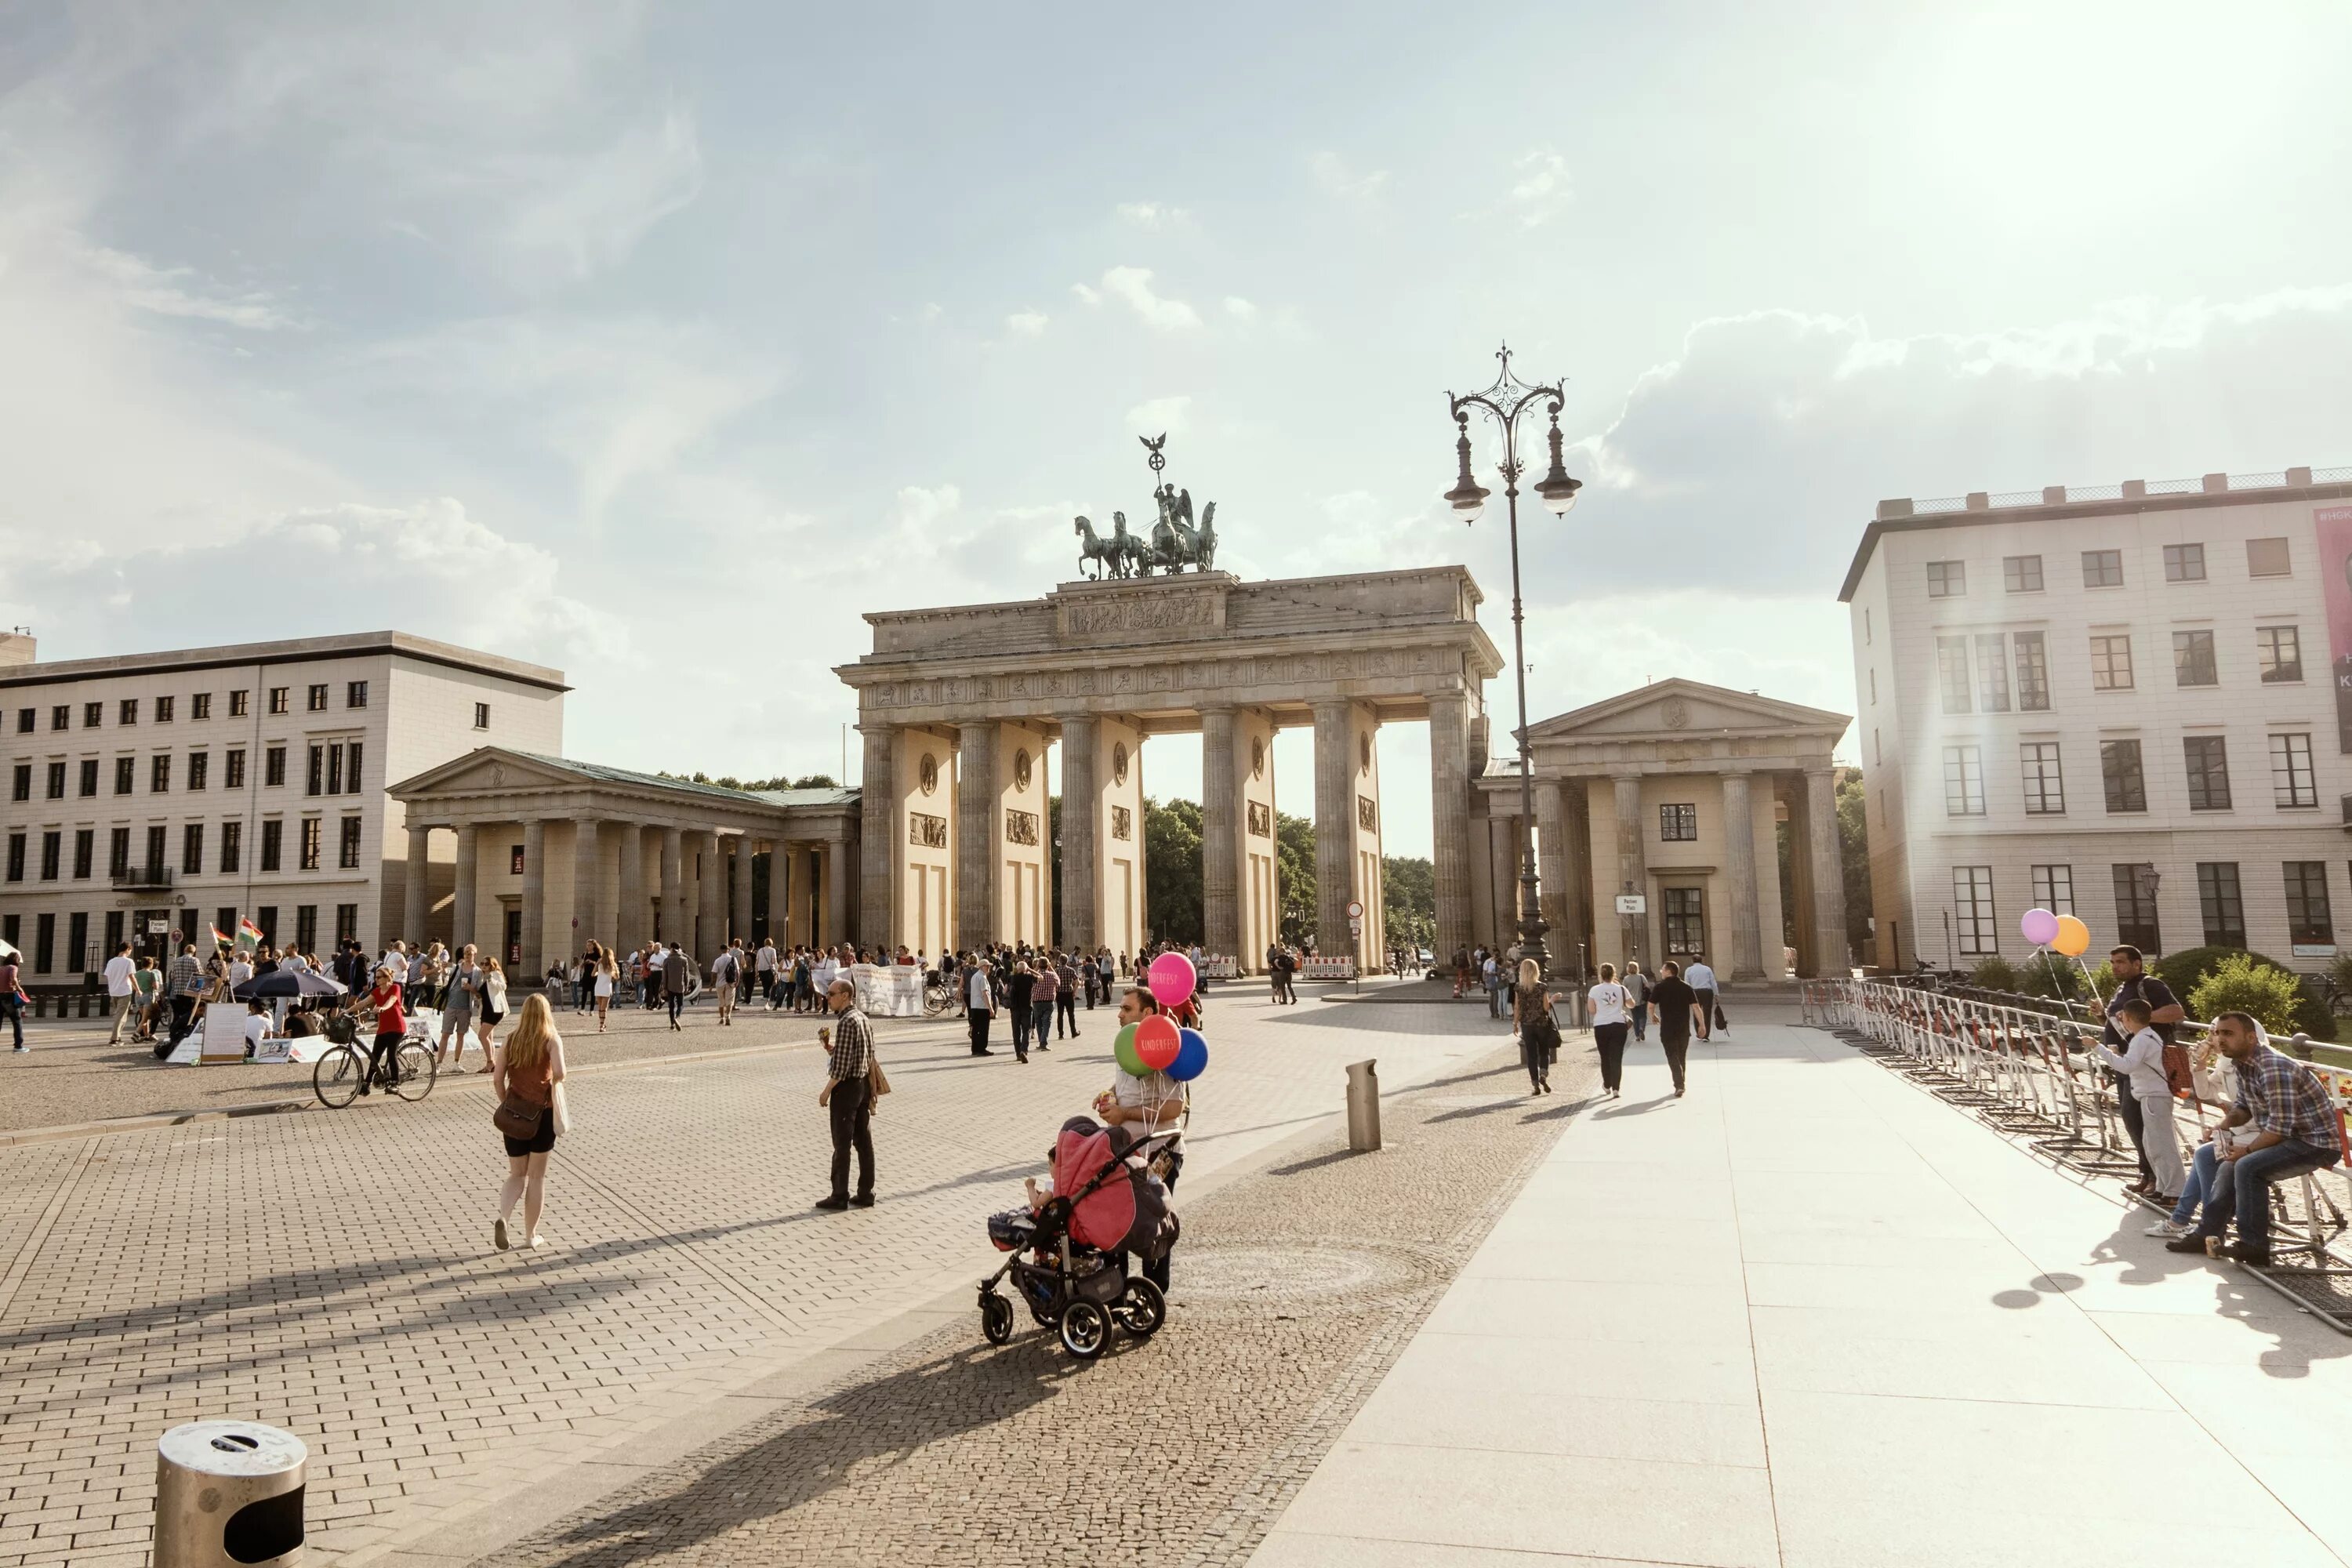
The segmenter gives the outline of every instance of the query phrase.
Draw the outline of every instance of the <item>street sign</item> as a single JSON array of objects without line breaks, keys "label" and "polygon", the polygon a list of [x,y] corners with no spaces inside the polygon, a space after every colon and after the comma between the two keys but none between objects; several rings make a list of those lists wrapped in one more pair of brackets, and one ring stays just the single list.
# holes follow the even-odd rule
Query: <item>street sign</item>
[{"label": "street sign", "polygon": [[1346,907],[1346,914],[1351,921],[1360,921],[1364,913],[1364,905],[1360,900],[1350,900]]},{"label": "street sign", "polygon": [[1646,913],[1646,896],[1642,894],[1620,894],[1615,899],[1615,911],[1621,915],[1641,915]]},{"label": "street sign", "polygon": [[147,923],[148,933],[153,935],[163,935],[170,929],[166,919],[151,917]]},{"label": "street sign", "polygon": [[1351,934],[1360,935],[1362,929],[1361,920],[1350,918],[1349,924]]}]

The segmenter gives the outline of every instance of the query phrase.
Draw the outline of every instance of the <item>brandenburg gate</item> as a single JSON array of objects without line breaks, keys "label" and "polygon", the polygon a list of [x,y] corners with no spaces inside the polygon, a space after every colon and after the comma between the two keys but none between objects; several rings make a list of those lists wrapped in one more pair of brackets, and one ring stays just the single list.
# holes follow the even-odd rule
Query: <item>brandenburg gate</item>
[{"label": "brandenburg gate", "polygon": [[[1430,723],[1437,952],[1472,941],[1471,744],[1474,722],[1483,731],[1483,684],[1504,666],[1475,618],[1482,594],[1465,568],[1441,568],[1255,582],[1213,570],[1066,582],[1037,600],[872,614],[873,650],[835,672],[856,691],[864,751],[859,933],[935,954],[993,941],[1051,942],[1057,899],[1065,942],[1133,953],[1152,936],[1145,921],[1144,756],[1150,737],[1197,731],[1202,738],[1203,947],[1248,971],[1261,969],[1278,926],[1272,739],[1283,726],[1313,726],[1319,951],[1343,956],[1350,902],[1364,906],[1354,953],[1375,970],[1384,960],[1379,731],[1384,723]],[[1052,874],[1055,783],[1061,798],[1059,886]],[[1198,533],[1201,562],[1213,552],[1213,512]],[[1047,778],[1047,747],[1059,742],[1061,778]]]}]

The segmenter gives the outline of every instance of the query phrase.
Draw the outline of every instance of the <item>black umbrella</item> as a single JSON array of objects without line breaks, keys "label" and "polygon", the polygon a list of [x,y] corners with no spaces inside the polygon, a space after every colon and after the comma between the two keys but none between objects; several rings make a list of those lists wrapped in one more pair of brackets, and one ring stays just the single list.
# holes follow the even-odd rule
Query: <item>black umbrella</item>
[{"label": "black umbrella", "polygon": [[231,994],[238,1001],[278,998],[338,996],[347,994],[347,988],[341,983],[316,972],[280,969],[253,978],[236,987]]}]

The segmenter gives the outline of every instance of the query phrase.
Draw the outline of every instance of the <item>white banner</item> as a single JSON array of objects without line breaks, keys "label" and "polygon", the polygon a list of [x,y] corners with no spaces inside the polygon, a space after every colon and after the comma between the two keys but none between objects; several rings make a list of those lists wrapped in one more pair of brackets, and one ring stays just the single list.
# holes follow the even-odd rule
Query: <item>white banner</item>
[{"label": "white banner", "polygon": [[207,1064],[244,1061],[247,1042],[246,1020],[252,1016],[245,1004],[228,1002],[205,1004],[199,1026],[202,1040],[198,1060]]},{"label": "white banner", "polygon": [[856,1004],[868,1016],[919,1017],[923,1016],[923,968],[917,966],[859,964],[849,966]]}]

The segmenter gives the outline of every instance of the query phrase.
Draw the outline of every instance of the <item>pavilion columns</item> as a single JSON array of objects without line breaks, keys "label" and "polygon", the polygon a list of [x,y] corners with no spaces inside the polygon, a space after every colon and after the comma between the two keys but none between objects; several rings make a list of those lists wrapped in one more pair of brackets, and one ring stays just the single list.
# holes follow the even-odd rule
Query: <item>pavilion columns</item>
[{"label": "pavilion columns", "polygon": [[[1647,896],[1646,858],[1641,779],[1639,775],[1618,775],[1612,779],[1619,892]],[[1622,958],[1640,959],[1654,970],[1656,961],[1649,943],[1650,915],[1621,917],[1625,937],[1620,947]]]},{"label": "pavilion columns", "polygon": [[1429,719],[1433,821],[1433,853],[1435,928],[1433,954],[1440,963],[1449,963],[1454,951],[1473,945],[1468,703],[1465,693],[1444,693],[1431,698]]},{"label": "pavilion columns", "polygon": [[1255,965],[1242,949],[1237,822],[1242,791],[1234,753],[1235,710],[1229,706],[1203,707],[1200,714],[1202,730],[1202,848],[1204,946],[1207,954],[1234,956],[1244,970]]},{"label": "pavilion columns", "polygon": [[1804,847],[1811,876],[1811,907],[1813,921],[1811,973],[1815,976],[1843,976],[1851,968],[1847,949],[1841,847],[1836,816],[1834,772],[1829,768],[1808,769],[1803,773],[1806,839]]},{"label": "pavilion columns", "polygon": [[747,833],[731,836],[732,861],[732,925],[730,935],[742,938],[748,949],[753,946],[753,900],[752,878],[754,844]]},{"label": "pavilion columns", "polygon": [[1534,784],[1538,831],[1539,910],[1548,928],[1547,948],[1556,973],[1576,981],[1589,938],[1583,928],[1583,901],[1576,877],[1582,858],[1577,852],[1568,795],[1574,781],[1538,778]]},{"label": "pavilion columns", "polygon": [[835,946],[852,940],[850,932],[852,911],[850,882],[851,846],[843,842],[828,842],[822,846],[824,864],[824,918],[821,933],[825,943]]},{"label": "pavilion columns", "polygon": [[694,952],[706,965],[728,945],[725,926],[725,892],[719,836],[713,830],[698,830],[695,836],[698,872],[698,918],[692,945]]},{"label": "pavilion columns", "polygon": [[[894,862],[901,834],[898,825],[897,731],[879,721],[867,720],[860,726],[863,744],[858,921],[856,940],[865,945],[882,946],[906,939],[903,932],[893,931],[892,908],[898,883]],[[801,889],[798,858],[788,851],[786,927],[788,938],[797,939],[802,928],[793,918],[793,902]]]},{"label": "pavilion columns", "polygon": [[994,890],[997,750],[998,724],[992,720],[959,724],[956,881],[958,942],[966,949],[975,949],[995,940],[996,899]]},{"label": "pavilion columns", "polygon": [[684,831],[677,826],[659,827],[659,886],[661,934],[667,942],[692,945],[693,921],[687,912],[684,888]]},{"label": "pavilion columns", "polygon": [[[1488,846],[1493,907],[1485,913],[1493,923],[1493,930],[1475,934],[1474,942],[1482,941],[1499,952],[1516,939],[1520,888],[1519,870],[1523,836],[1523,819],[1515,815],[1489,816],[1490,842]],[[1450,964],[1454,949],[1433,952],[1439,965]]]},{"label": "pavilion columns", "polygon": [[1725,978],[1759,979],[1765,977],[1757,866],[1756,833],[1749,773],[1733,770],[1721,778],[1725,842],[1725,866],[1730,903],[1727,953],[1723,968]]},{"label": "pavilion columns", "polygon": [[610,947],[611,938],[602,903],[603,865],[601,821],[592,816],[583,816],[574,820],[574,861],[572,892],[572,918],[576,925],[572,942],[572,949],[583,951],[590,940]]},{"label": "pavilion columns", "polygon": [[534,982],[544,975],[549,947],[546,929],[549,919],[545,858],[547,835],[545,819],[533,816],[523,823],[524,856],[520,899],[520,950],[518,963],[520,978]]},{"label": "pavilion columns", "polygon": [[402,938],[414,945],[425,942],[425,927],[429,905],[430,827],[411,822],[407,828],[407,849],[404,893]]},{"label": "pavilion columns", "polygon": [[471,822],[460,824],[457,829],[457,856],[451,947],[460,952],[467,944],[478,942],[477,933],[479,836],[478,826]]},{"label": "pavilion columns", "polygon": [[1100,732],[1094,715],[1072,712],[1060,718],[1063,796],[1060,827],[1062,855],[1059,899],[1064,939],[1071,948],[1091,952],[1099,942],[1097,842],[1100,812],[1097,760]]},{"label": "pavilion columns", "polygon": [[617,908],[614,923],[614,942],[623,954],[634,951],[646,941],[647,903],[644,862],[645,847],[643,825],[635,822],[614,823],[618,843],[618,876]]}]

